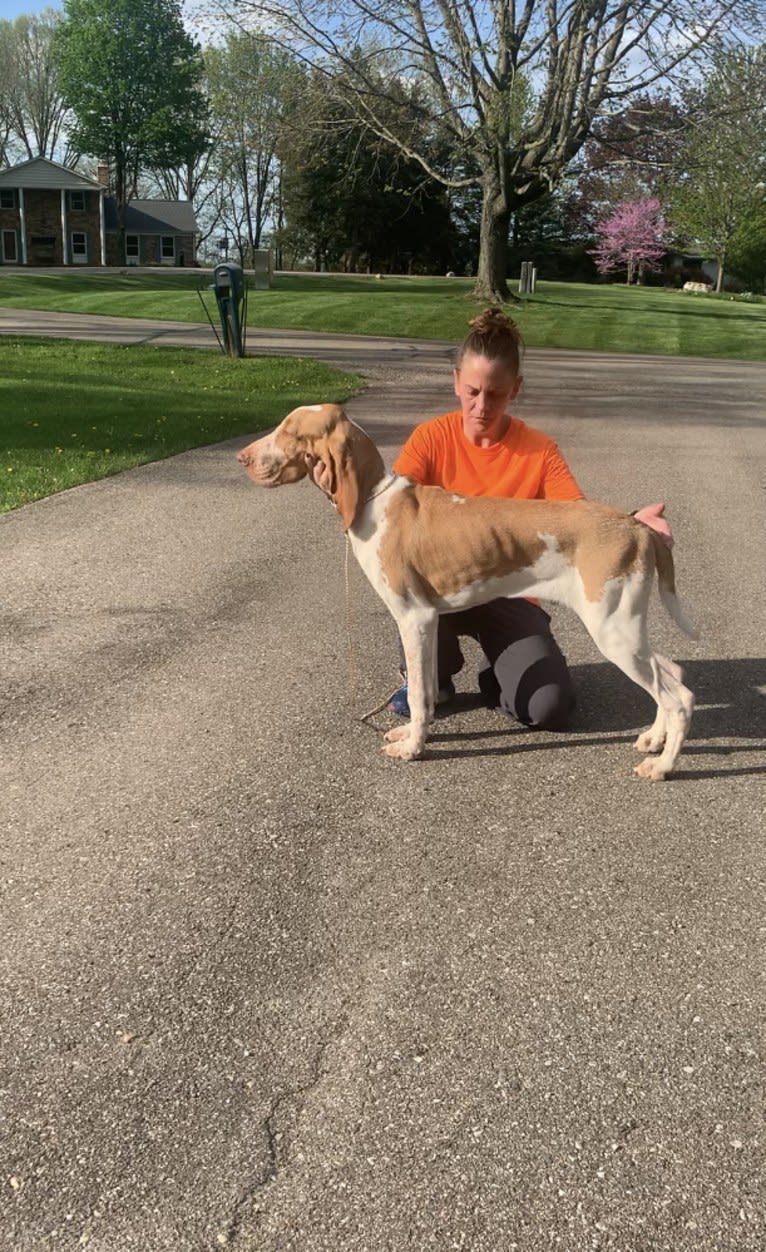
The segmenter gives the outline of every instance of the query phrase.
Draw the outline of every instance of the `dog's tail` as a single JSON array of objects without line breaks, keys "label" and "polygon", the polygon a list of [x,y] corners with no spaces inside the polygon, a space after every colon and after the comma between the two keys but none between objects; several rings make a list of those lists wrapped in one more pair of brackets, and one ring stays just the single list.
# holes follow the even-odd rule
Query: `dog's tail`
[{"label": "dog's tail", "polygon": [[682,632],[693,639],[699,639],[699,632],[686,616],[676,591],[674,562],[671,550],[656,534],[652,533],[658,581],[659,594],[665,609]]}]

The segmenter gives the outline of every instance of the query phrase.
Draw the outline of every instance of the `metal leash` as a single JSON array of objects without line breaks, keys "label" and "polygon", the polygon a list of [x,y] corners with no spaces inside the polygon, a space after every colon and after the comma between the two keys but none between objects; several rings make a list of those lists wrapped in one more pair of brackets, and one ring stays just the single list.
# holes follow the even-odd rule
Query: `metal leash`
[{"label": "metal leash", "polygon": [[388,705],[402,684],[400,684],[389,693],[383,702],[360,717],[360,721],[366,724],[371,717],[387,708]]},{"label": "metal leash", "polygon": [[360,681],[360,669],[357,652],[353,643],[350,583],[350,573],[349,575],[351,546],[347,533],[346,536],[345,563],[344,569],[345,581],[347,647],[347,664],[350,695],[354,695]]}]

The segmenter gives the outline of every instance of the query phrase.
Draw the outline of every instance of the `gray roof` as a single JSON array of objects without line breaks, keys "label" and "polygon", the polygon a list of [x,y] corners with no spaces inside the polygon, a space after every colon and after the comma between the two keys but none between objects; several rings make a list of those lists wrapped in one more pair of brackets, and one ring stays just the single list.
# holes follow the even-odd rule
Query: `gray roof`
[{"label": "gray roof", "polygon": [[39,188],[61,190],[106,190],[97,180],[81,174],[58,163],[43,157],[36,157],[11,167],[0,170],[0,187],[11,189],[35,189]]},{"label": "gray roof", "polygon": [[[126,208],[126,230],[132,234],[196,233],[198,228],[192,203],[187,201],[143,200],[134,200],[129,202]],[[104,202],[105,208],[105,222],[107,230],[117,230],[117,213],[115,197],[107,197]]]}]

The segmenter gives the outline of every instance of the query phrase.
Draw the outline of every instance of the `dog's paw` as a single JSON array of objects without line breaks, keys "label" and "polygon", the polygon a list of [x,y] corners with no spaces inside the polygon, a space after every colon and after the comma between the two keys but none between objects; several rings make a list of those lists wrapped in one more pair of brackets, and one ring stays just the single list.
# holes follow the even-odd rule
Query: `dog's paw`
[{"label": "dog's paw", "polygon": [[661,781],[666,779],[667,775],[666,770],[661,766],[660,761],[656,758],[648,757],[638,765],[634,767],[634,773],[641,778],[645,778],[651,781]]},{"label": "dog's paw", "polygon": [[640,734],[634,744],[635,749],[642,753],[656,753],[660,751],[664,745],[665,739],[665,733],[657,733],[650,729]]},{"label": "dog's paw", "polygon": [[425,736],[412,734],[412,722],[405,725],[394,727],[385,733],[384,738],[386,742],[383,751],[387,756],[397,759],[407,761],[417,759],[423,756],[425,744]]},{"label": "dog's paw", "polygon": [[424,755],[424,745],[408,738],[392,742],[387,743],[383,749],[384,754],[392,758],[404,761],[409,761],[418,759]]}]

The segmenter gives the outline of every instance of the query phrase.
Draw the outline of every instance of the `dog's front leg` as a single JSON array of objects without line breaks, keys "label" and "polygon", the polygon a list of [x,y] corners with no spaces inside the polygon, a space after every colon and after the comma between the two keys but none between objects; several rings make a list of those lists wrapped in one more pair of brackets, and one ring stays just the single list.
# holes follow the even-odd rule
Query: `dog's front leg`
[{"label": "dog's front leg", "polygon": [[438,616],[434,610],[424,608],[397,619],[405,657],[410,715],[409,723],[391,730],[385,734],[386,744],[384,751],[389,756],[404,760],[413,760],[423,755],[429,723],[433,715],[436,695],[436,655]]}]

